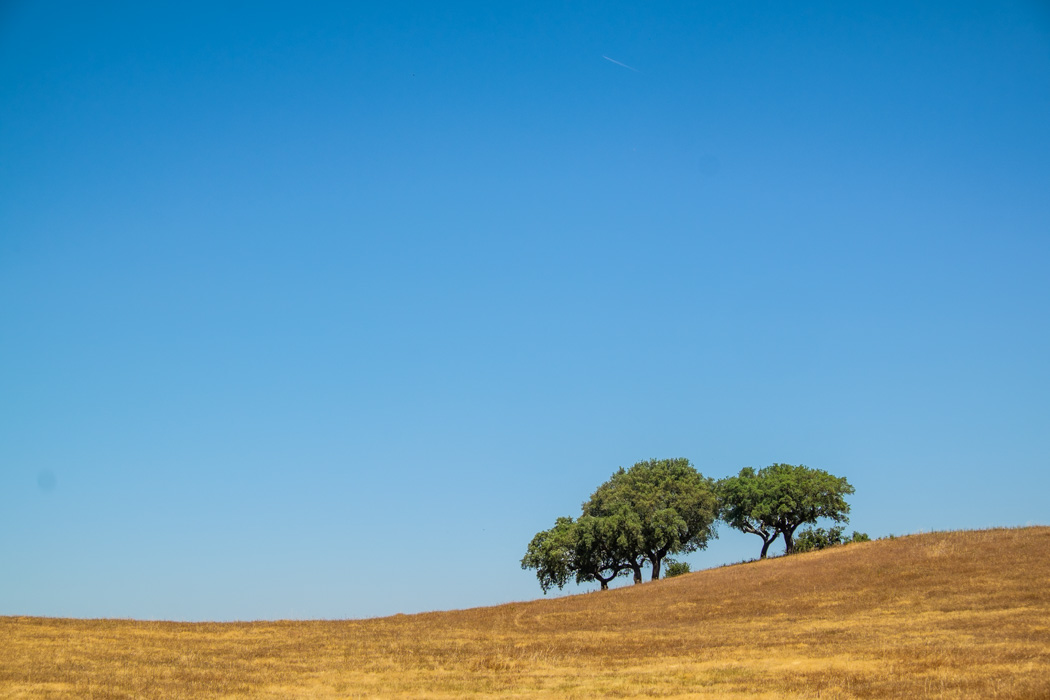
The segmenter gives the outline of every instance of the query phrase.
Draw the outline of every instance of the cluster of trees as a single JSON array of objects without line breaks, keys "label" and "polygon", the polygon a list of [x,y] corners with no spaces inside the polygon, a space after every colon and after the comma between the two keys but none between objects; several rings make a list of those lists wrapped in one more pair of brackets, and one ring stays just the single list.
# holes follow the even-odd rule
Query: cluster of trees
[{"label": "cluster of trees", "polygon": [[620,468],[583,503],[580,517],[559,517],[552,528],[535,534],[521,563],[523,569],[534,569],[544,593],[554,586],[561,588],[573,579],[578,583],[598,582],[603,590],[618,576],[632,574],[635,584],[642,581],[643,567],[650,566],[652,580],[660,578],[663,563],[670,564],[668,574],[688,571],[688,565],[667,557],[703,549],[716,534],[715,524],[718,519],[735,528],[762,538],[761,558],[765,558],[770,546],[778,537],[783,537],[787,554],[795,551],[795,531],[802,525],[823,518],[845,523],[850,509],[844,497],[855,492],[846,479],[802,465],[775,464],[757,471],[747,466],[739,474],[717,481],[700,474],[686,458],[642,461],[627,469]]}]

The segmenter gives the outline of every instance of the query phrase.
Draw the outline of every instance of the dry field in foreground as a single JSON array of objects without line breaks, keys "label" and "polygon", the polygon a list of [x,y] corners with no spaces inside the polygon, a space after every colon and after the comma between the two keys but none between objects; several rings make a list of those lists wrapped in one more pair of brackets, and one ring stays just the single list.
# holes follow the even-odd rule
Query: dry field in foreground
[{"label": "dry field in foreground", "polygon": [[470,610],[356,621],[331,621],[200,624],[0,617],[0,696],[17,698],[80,697],[104,698],[157,697],[472,697],[953,698],[1050,698],[1050,527],[914,535],[711,570],[607,592]]}]

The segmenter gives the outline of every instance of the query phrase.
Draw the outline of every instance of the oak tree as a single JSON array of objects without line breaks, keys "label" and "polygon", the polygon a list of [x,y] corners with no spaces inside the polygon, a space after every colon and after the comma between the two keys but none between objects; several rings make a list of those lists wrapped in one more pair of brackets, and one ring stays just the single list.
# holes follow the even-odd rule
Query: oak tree
[{"label": "oak tree", "polygon": [[544,594],[556,585],[560,590],[573,577],[577,583],[598,581],[602,590],[607,589],[610,581],[628,571],[636,570],[635,581],[640,580],[640,570],[637,558],[632,558],[622,544],[622,523],[618,517],[598,517],[585,515],[576,520],[566,516],[558,518],[554,527],[536,534],[530,543],[521,563],[522,569],[536,569],[538,579]]},{"label": "oak tree", "polygon": [[717,485],[720,517],[732,527],[759,536],[763,542],[761,557],[765,557],[770,545],[779,534],[783,536],[786,554],[794,551],[794,532],[803,524],[814,524],[819,518],[827,518],[835,522],[848,522],[849,506],[844,496],[854,493],[854,489],[844,477],[837,477],[823,470],[797,465],[776,463],[758,471],[746,466],[738,475],[721,480]]},{"label": "oak tree", "polygon": [[[663,559],[670,554],[686,553],[705,548],[709,539],[715,536],[714,524],[717,512],[717,503],[712,480],[703,476],[684,458],[638,462],[629,469],[620,468],[609,480],[600,486],[583,506],[583,514],[601,517],[618,516],[623,524],[620,543],[627,555],[636,559],[643,555],[651,567],[651,579],[659,579]],[[636,579],[641,576],[639,566],[635,571]]]}]

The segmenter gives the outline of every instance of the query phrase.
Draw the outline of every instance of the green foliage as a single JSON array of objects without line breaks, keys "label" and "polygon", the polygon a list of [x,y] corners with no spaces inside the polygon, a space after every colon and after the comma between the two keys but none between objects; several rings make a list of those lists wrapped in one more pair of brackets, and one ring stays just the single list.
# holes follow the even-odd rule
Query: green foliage
[{"label": "green foliage", "polygon": [[808,528],[799,532],[795,540],[794,552],[798,553],[823,549],[834,546],[848,543],[870,541],[870,537],[865,533],[854,531],[851,537],[844,537],[844,527],[832,527],[826,530],[822,528]]},{"label": "green foliage", "polygon": [[843,527],[832,527],[827,530],[823,528],[808,528],[799,532],[796,538],[794,552],[799,553],[822,549],[843,543],[842,535],[843,531]]},{"label": "green foliage", "polygon": [[665,560],[665,577],[668,578],[688,573],[690,573],[691,569],[689,563],[670,559]]},{"label": "green foliage", "polygon": [[529,544],[526,554],[520,563],[523,569],[536,569],[539,582],[544,594],[553,587],[563,588],[573,573],[575,564],[576,528],[572,518],[560,517],[553,528],[537,533]]},{"label": "green foliage", "polygon": [[659,578],[662,560],[669,554],[686,553],[705,548],[709,539],[716,536],[713,526],[717,515],[717,504],[713,480],[704,477],[684,458],[639,462],[627,470],[621,468],[606,482],[600,486],[583,506],[584,515],[618,518],[620,525],[618,541],[622,552],[635,561],[642,556],[651,564],[653,580]]},{"label": "green foliage", "polygon": [[776,509],[777,496],[774,483],[770,480],[762,477],[751,467],[744,467],[737,476],[725,478],[717,482],[716,489],[719,505],[719,517],[731,527],[760,537],[763,543],[760,557],[765,559],[769,548],[778,535]]},{"label": "green foliage", "polygon": [[573,577],[577,583],[597,581],[604,590],[610,581],[625,572],[633,569],[635,563],[629,556],[623,545],[625,524],[620,516],[600,517],[585,515],[576,520],[566,516],[558,518],[554,527],[536,534],[530,543],[521,563],[522,569],[535,569],[542,590],[546,594],[552,587],[563,588]]},{"label": "green foliage", "polygon": [[553,528],[536,534],[521,561],[522,569],[535,569],[543,592],[574,580],[578,583],[598,581],[604,590],[612,579],[630,572],[639,583],[644,565],[651,566],[651,579],[658,579],[665,561],[668,576],[688,572],[688,564],[673,561],[669,556],[704,549],[715,534],[714,523],[718,517],[734,528],[762,538],[762,558],[779,535],[784,537],[786,553],[809,551],[847,542],[868,541],[868,535],[856,532],[846,540],[843,527],[807,529],[794,538],[797,528],[824,518],[836,523],[847,523],[850,508],[844,497],[855,491],[846,479],[802,465],[776,464],[757,470],[747,466],[736,475],[716,482],[703,476],[684,458],[638,462],[629,469],[620,468],[582,504],[582,515],[576,520],[569,517],[558,518]]},{"label": "green foliage", "polygon": [[626,544],[629,540],[630,524],[619,514],[607,517],[597,517],[585,514],[576,521],[576,538],[572,567],[575,573],[577,583],[598,581],[603,589],[607,587],[609,581],[631,569],[634,563],[629,549]]},{"label": "green foliage", "polygon": [[621,468],[583,504],[583,513],[577,520],[567,517],[558,518],[554,527],[534,535],[521,562],[522,569],[535,569],[544,594],[553,587],[561,588],[573,578],[579,583],[598,581],[603,589],[617,576],[633,572],[635,582],[641,582],[643,566],[647,563],[652,567],[652,578],[659,578],[661,563],[668,554],[689,552],[706,547],[709,538],[715,536],[713,526],[718,507],[711,480],[702,476],[684,459],[640,461],[628,470]]},{"label": "green foliage", "polygon": [[845,478],[837,477],[819,469],[778,463],[756,471],[750,467],[743,468],[738,475],[721,480],[717,485],[720,515],[731,527],[760,536],[763,542],[761,557],[765,557],[769,547],[778,535],[783,535],[787,554],[795,550],[793,535],[801,524],[814,523],[820,518],[828,518],[835,522],[848,522],[849,506],[844,497],[855,491]]}]

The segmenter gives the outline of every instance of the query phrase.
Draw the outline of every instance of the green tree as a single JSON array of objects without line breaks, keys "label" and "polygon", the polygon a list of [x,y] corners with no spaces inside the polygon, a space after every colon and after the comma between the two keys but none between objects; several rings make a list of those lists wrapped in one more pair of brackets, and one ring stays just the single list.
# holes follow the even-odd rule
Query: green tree
[{"label": "green tree", "polygon": [[665,561],[665,578],[668,578],[688,573],[690,573],[691,569],[690,565],[686,562],[669,559]]},{"label": "green tree", "polygon": [[632,569],[636,572],[635,581],[639,581],[641,576],[637,558],[630,558],[623,545],[623,523],[616,517],[597,517],[585,515],[575,521],[569,517],[560,517],[553,528],[537,533],[530,543],[521,563],[522,569],[535,569],[542,591],[546,593],[555,586],[561,589],[574,577],[577,583],[598,581],[602,590],[607,589],[610,581]]},{"label": "green tree", "polygon": [[610,581],[622,574],[633,571],[635,584],[641,581],[640,562],[638,556],[633,555],[629,546],[630,536],[627,525],[620,516],[598,517],[584,514],[576,522],[576,544],[574,566],[577,583],[599,581],[602,590],[606,590]]},{"label": "green tree", "polygon": [[730,526],[743,532],[760,536],[762,543],[760,558],[766,558],[768,549],[778,536],[776,509],[776,495],[771,491],[772,481],[759,477],[753,468],[745,466],[737,476],[728,477],[718,481],[716,487],[719,504],[719,517]]},{"label": "green tree", "polygon": [[794,552],[799,553],[818,550],[849,543],[870,541],[870,537],[865,533],[853,531],[852,536],[848,538],[844,535],[844,528],[840,526],[827,528],[809,528],[799,531],[796,536]]},{"label": "green tree", "polygon": [[763,540],[762,557],[766,556],[769,546],[778,534],[783,536],[786,554],[794,553],[794,533],[803,524],[813,524],[820,518],[827,518],[835,522],[848,522],[849,506],[844,497],[855,491],[845,478],[832,475],[825,471],[808,467],[777,463],[755,472],[751,467],[742,469],[739,475],[721,480],[718,485],[721,517],[734,528],[760,536]]},{"label": "green tree", "polygon": [[554,527],[536,534],[530,543],[521,563],[522,569],[536,569],[539,582],[544,593],[556,586],[561,590],[575,572],[574,568],[576,532],[575,523],[571,517],[559,517]]},{"label": "green tree", "polygon": [[714,523],[717,513],[717,503],[712,480],[704,477],[684,458],[640,462],[626,470],[621,468],[606,482],[600,486],[583,506],[584,515],[617,519],[618,545],[624,558],[634,562],[635,581],[640,580],[641,556],[650,563],[653,580],[660,578],[662,560],[669,554],[686,553],[705,548],[709,539],[715,536]]}]

